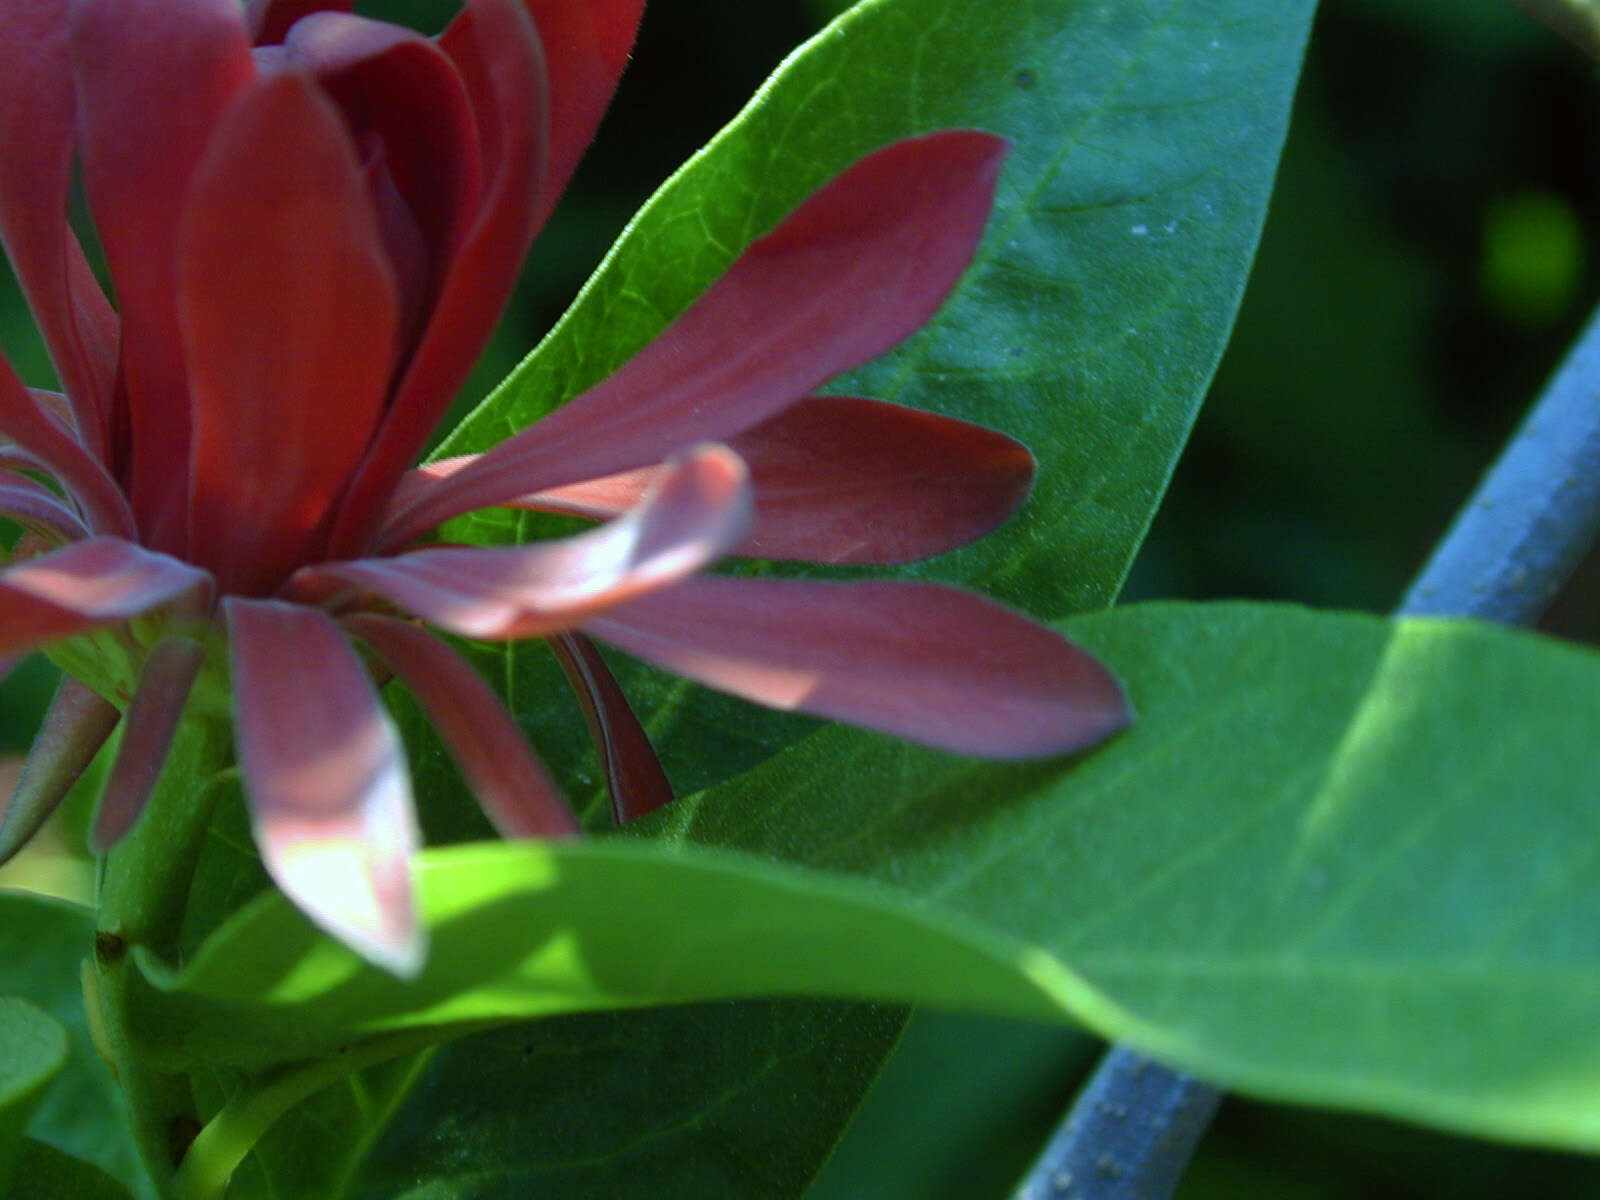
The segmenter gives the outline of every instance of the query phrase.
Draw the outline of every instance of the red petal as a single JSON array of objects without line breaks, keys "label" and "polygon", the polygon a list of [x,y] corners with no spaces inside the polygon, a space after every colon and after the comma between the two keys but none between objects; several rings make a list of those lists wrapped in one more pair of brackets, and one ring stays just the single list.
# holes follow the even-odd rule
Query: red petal
[{"label": "red petal", "polygon": [[[968,544],[1004,523],[1026,498],[1035,463],[1025,446],[999,433],[964,421],[864,398],[823,396],[805,399],[730,442],[750,469],[756,516],[754,529],[737,553],[753,557],[828,563],[898,563],[915,561]],[[606,520],[631,506],[659,468],[645,468],[520,498],[512,506]]]},{"label": "red petal", "polygon": [[495,693],[465,661],[427,631],[406,622],[369,614],[359,614],[344,619],[344,628],[368,644],[413,693],[446,743],[495,827],[506,837],[557,837],[578,834],[579,828],[560,793]]},{"label": "red petal", "polygon": [[748,521],[748,486],[742,462],[724,447],[700,447],[669,466],[656,486],[631,513],[605,526],[570,538],[516,547],[425,549],[394,558],[377,558],[325,564],[298,572],[296,583],[314,590],[331,579],[369,591],[451,632],[472,638],[502,640],[542,636],[572,628],[580,618],[684,578],[716,559],[741,538]]},{"label": "red petal", "polygon": [[203,646],[184,638],[172,638],[157,645],[146,662],[128,710],[122,741],[101,797],[89,844],[98,853],[104,854],[133,827],[160,776],[190,692],[205,657]]},{"label": "red petal", "polygon": [[27,477],[8,470],[0,470],[0,514],[53,541],[63,543],[87,538],[89,533],[75,513],[58,499],[55,494]]},{"label": "red petal", "polygon": [[678,447],[702,440],[729,439],[765,420],[837,374],[887,352],[929,319],[966,267],[985,226],[1006,142],[983,133],[945,132],[896,143],[863,159],[807,200],[771,233],[749,246],[724,276],[659,336],[610,378],[463,468],[411,510],[392,510],[382,543],[400,545],[452,516],[528,493],[658,462]]},{"label": "red petal", "polygon": [[100,532],[131,536],[135,524],[127,502],[106,470],[67,432],[55,417],[46,414],[33,394],[24,387],[4,357],[0,355],[0,430],[31,462],[52,475],[76,501],[85,514],[89,525]]},{"label": "red petal", "polygon": [[110,624],[118,623],[209,589],[209,576],[182,562],[119,539],[95,538],[25,561],[0,572],[0,653],[29,649]]},{"label": "red petal", "polygon": [[0,234],[66,391],[72,397],[78,429],[92,452],[104,456],[116,364],[117,327],[115,315],[89,268],[65,215],[74,148],[74,96],[67,40],[67,0],[9,0],[0,7],[0,112],[11,115],[0,126]]},{"label": "red petal", "polygon": [[804,711],[853,723],[958,753],[997,758],[1031,757],[1082,749],[1126,726],[1131,715],[1117,681],[1093,658],[1044,626],[975,594],[935,585],[885,582],[837,583],[704,577],[693,579],[585,621],[585,631],[667,669],[770,707]]},{"label": "red petal", "polygon": [[419,842],[402,745],[360,662],[332,619],[316,608],[229,597],[223,602],[232,649],[234,706],[239,758],[245,777],[257,843],[268,870],[285,893],[316,922],[372,962],[407,978],[419,971],[425,952],[424,935],[417,922],[409,862]]},{"label": "red petal", "polygon": [[34,739],[14,792],[0,820],[0,864],[8,860],[36,833],[85,771],[115,727],[122,714],[96,692],[67,675],[61,681],[38,736]]},{"label": "red petal", "polygon": [[[407,209],[423,232],[433,267],[442,272],[457,249],[481,203],[480,150],[467,89],[452,61],[432,41],[399,26],[338,13],[323,13],[298,23],[286,41],[289,63],[310,69],[339,106],[353,129],[382,140],[384,162]],[[427,300],[432,300],[433,284],[424,279]]]},{"label": "red petal", "polygon": [[122,365],[132,432],[132,495],[145,541],[158,549],[183,551],[189,446],[188,387],[178,329],[175,245],[191,177],[223,108],[256,74],[238,0],[79,0],[71,5],[71,48],[76,80],[81,147],[87,191],[115,285],[122,324]]},{"label": "red petal", "polygon": [[535,228],[543,227],[593,136],[610,102],[628,58],[644,7],[644,0],[591,0],[577,5],[568,0],[526,0],[540,38],[548,53],[550,123],[548,160],[535,209]]},{"label": "red petal", "polygon": [[223,591],[262,594],[320,547],[324,519],[358,461],[379,418],[396,353],[397,297],[369,196],[339,115],[304,77],[288,73],[264,79],[236,102],[218,123],[211,147],[195,171],[192,194],[178,242],[180,319],[190,366],[193,406],[191,559],[215,571]]},{"label": "red petal", "polygon": [[349,12],[355,0],[245,0],[245,20],[253,42],[258,46],[278,44],[284,40],[290,28],[304,16],[321,11]]},{"label": "red petal", "polygon": [[544,56],[528,14],[517,0],[469,0],[468,9],[441,40],[469,87],[484,158],[484,194],[478,216],[444,276],[435,308],[378,436],[343,507],[333,541],[334,556],[359,554],[369,549],[371,527],[401,475],[421,451],[487,339],[506,302],[533,236],[548,121]]},{"label": "red petal", "polygon": [[651,743],[610,670],[591,641],[579,634],[570,633],[554,636],[549,642],[577,695],[603,767],[613,815],[618,825],[625,824],[673,801],[674,793]]}]

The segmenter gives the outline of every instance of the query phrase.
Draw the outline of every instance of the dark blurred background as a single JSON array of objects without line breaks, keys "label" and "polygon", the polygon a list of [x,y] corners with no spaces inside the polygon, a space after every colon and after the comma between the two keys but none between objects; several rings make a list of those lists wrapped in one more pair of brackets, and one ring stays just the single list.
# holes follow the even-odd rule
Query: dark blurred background
[{"label": "dark blurred background", "polygon": [[[1190,446],[1128,588],[1128,597],[1254,597],[1387,611],[1569,343],[1600,293],[1600,77],[1584,58],[1500,0],[1325,0],[1317,22],[1271,215],[1238,326]],[[506,321],[464,397],[478,399],[548,329],[641,200],[735,112],[785,54],[848,4],[840,0],[654,0],[615,107],[534,256]],[[954,1200],[1005,1195],[1094,1059],[1097,1047],[1077,1035],[986,1020],[921,1016],[814,1193],[823,1200]],[[1387,1122],[1229,1100],[1180,1194],[1186,1200],[1240,1196],[1310,1198],[1600,1196],[1600,1162],[1449,1138]],[[0,690],[0,749],[25,747],[52,680],[48,667],[32,664]],[[1548,630],[1592,642],[1600,609],[1600,557],[1592,556],[1554,607]],[[0,341],[29,382],[45,383],[49,370],[9,281],[0,290]],[[455,7],[455,0],[386,0],[357,8],[434,31]]]}]

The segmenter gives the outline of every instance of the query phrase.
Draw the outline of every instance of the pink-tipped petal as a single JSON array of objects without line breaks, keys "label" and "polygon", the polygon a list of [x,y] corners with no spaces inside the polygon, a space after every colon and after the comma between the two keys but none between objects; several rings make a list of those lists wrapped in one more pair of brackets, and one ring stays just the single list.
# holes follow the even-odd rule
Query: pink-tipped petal
[{"label": "pink-tipped petal", "polygon": [[370,614],[358,614],[343,619],[344,628],[367,644],[416,697],[450,750],[493,824],[506,837],[561,837],[576,835],[580,829],[562,796],[495,693],[464,660],[436,637],[408,622]]},{"label": "pink-tipped petal", "polygon": [[588,620],[586,632],[677,673],[772,708],[802,711],[848,722],[954,752],[992,758],[1031,757],[1084,749],[1124,727],[1132,717],[1119,684],[1097,660],[1046,627],[975,594],[937,585],[900,582],[837,583],[704,577],[693,579]]},{"label": "pink-tipped petal", "polygon": [[65,216],[74,148],[74,95],[67,36],[68,0],[9,0],[0,6],[0,113],[10,114],[0,125],[0,235],[67,393],[72,397],[77,429],[87,449],[100,457],[105,453],[116,361],[117,329],[115,314],[89,268]]},{"label": "pink-tipped petal", "polygon": [[237,100],[218,123],[211,147],[195,170],[191,195],[178,241],[179,316],[188,358],[193,404],[190,558],[215,572],[223,591],[250,594],[269,592],[326,537],[323,523],[378,422],[395,357],[398,299],[369,196],[339,115],[303,76],[285,73],[264,79]]},{"label": "pink-tipped petal", "polygon": [[297,572],[295,583],[315,589],[331,580],[370,592],[454,634],[486,640],[505,640],[547,635],[570,629],[583,617],[682,579],[712,562],[740,540],[748,524],[749,500],[746,473],[738,457],[723,447],[705,445],[674,461],[634,510],[606,526],[565,539],[508,548],[442,548],[421,550],[401,556],[330,563]]},{"label": "pink-tipped petal", "polygon": [[484,164],[482,198],[477,217],[445,271],[434,307],[382,427],[343,504],[331,547],[335,558],[369,551],[372,531],[394,486],[422,449],[483,346],[508,299],[533,235],[548,125],[545,57],[532,21],[520,0],[468,0],[467,8],[440,41],[464,78],[473,105]]},{"label": "pink-tipped petal", "polygon": [[401,977],[415,976],[425,956],[425,936],[417,921],[410,860],[419,843],[402,744],[360,662],[333,620],[319,610],[284,603],[230,598],[223,601],[231,646],[236,737],[258,848],[275,882],[309,917],[367,959]]},{"label": "pink-tipped petal", "polygon": [[450,517],[521,495],[659,462],[676,448],[701,440],[728,440],[778,413],[831,377],[889,351],[929,319],[965,269],[984,229],[1007,142],[987,134],[957,130],[901,141],[864,158],[808,199],[769,234],[750,245],[725,274],[669,327],[610,378],[458,471],[410,509],[391,509],[382,544],[401,545]]},{"label": "pink-tipped petal", "polygon": [[568,0],[526,0],[542,43],[551,50],[548,56],[550,123],[548,159],[534,211],[535,228],[543,227],[596,130],[610,102],[628,58],[644,8],[644,0],[591,0],[577,5]]},{"label": "pink-tipped petal", "polygon": [[94,538],[19,563],[0,572],[0,653],[31,649],[96,628],[122,622],[178,601],[202,596],[209,590],[211,577],[183,562],[119,539]]},{"label": "pink-tipped petal", "polygon": [[122,328],[122,367],[132,433],[132,497],[145,543],[170,552],[184,551],[189,435],[188,384],[178,326],[175,247],[192,175],[224,107],[256,76],[239,0],[76,0],[71,4],[70,34],[86,190],[114,282]]},{"label": "pink-tipped petal", "polygon": [[[750,469],[756,516],[754,528],[737,553],[771,559],[828,563],[901,563],[919,560],[970,543],[1004,523],[1025,500],[1036,464],[1026,446],[979,425],[865,398],[820,396],[803,400],[729,442]],[[631,506],[659,468],[643,468],[517,499],[514,506],[605,520]]]},{"label": "pink-tipped petal", "polygon": [[303,17],[321,11],[349,12],[355,0],[245,0],[245,20],[252,42],[259,46],[278,44],[282,42],[293,25]]},{"label": "pink-tipped petal", "polygon": [[612,813],[618,825],[624,825],[672,802],[675,795],[654,749],[621,688],[593,643],[579,633],[555,635],[549,643],[578,697],[604,772]]},{"label": "pink-tipped petal", "polygon": [[89,532],[75,513],[58,499],[55,494],[27,477],[10,470],[0,469],[0,514],[54,542],[63,543],[88,538]]},{"label": "pink-tipped petal", "polygon": [[4,357],[0,355],[0,433],[10,440],[9,450],[20,450],[32,464],[50,473],[74,499],[85,516],[88,525],[97,532],[130,537],[135,525],[126,500],[105,468],[69,433],[60,420],[41,407],[38,398],[54,393],[29,393]]},{"label": "pink-tipped petal", "polygon": [[90,764],[119,721],[120,714],[114,706],[71,676],[64,676],[59,686],[38,735],[33,741],[14,792],[0,820],[0,864],[9,860],[38,831]]},{"label": "pink-tipped petal", "polygon": [[149,654],[127,713],[122,742],[104,788],[89,842],[96,853],[104,854],[133,827],[160,776],[190,692],[206,654],[200,644],[181,637],[163,641]]}]

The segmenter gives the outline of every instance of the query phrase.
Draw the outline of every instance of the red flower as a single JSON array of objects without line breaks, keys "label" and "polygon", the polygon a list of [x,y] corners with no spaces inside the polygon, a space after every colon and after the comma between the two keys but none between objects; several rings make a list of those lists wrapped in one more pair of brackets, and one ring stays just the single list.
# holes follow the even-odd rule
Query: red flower
[{"label": "red flower", "polygon": [[[1023,499],[1033,467],[1025,448],[988,429],[871,400],[810,395],[825,380],[889,350],[928,319],[968,262],[988,214],[1004,144],[979,132],[943,133],[895,144],[853,166],[750,248],[705,295],[614,376],[488,453],[407,472],[504,306],[516,269],[602,115],[631,43],[643,0],[474,0],[437,40],[307,0],[44,0],[11,0],[0,14],[0,110],[30,115],[0,127],[0,232],[48,343],[66,395],[28,391],[0,359],[0,511],[31,531],[0,583],[0,654],[46,646],[95,691],[68,678],[0,833],[0,856],[30,835],[119,719],[129,725],[96,822],[96,844],[109,847],[135,820],[198,676],[225,671],[258,845],[275,880],[312,917],[373,960],[405,973],[421,961],[408,866],[417,838],[401,744],[350,641],[360,640],[415,692],[504,833],[521,836],[576,833],[571,814],[489,687],[415,618],[469,639],[549,638],[583,698],[623,820],[671,798],[642,732],[586,634],[757,703],[827,715],[961,752],[1004,757],[1062,752],[1096,742],[1128,719],[1120,690],[1098,664],[1048,630],[977,596],[934,585],[691,578],[725,553],[850,563],[911,561],[965,543],[1001,523]],[[606,520],[578,537],[505,549],[417,546],[444,519],[497,504],[542,508]],[[99,288],[64,214],[76,157],[116,291],[115,310]]]}]

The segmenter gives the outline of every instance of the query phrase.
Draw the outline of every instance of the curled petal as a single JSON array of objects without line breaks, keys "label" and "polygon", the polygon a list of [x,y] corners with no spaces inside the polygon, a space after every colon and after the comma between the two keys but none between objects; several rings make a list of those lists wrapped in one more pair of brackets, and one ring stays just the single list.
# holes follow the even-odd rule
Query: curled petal
[{"label": "curled petal", "polygon": [[549,643],[578,697],[604,771],[612,813],[618,825],[626,824],[672,802],[674,794],[654,749],[615,678],[592,642],[581,634],[569,633],[554,636]]},{"label": "curled petal", "polygon": [[511,293],[520,266],[533,237],[548,122],[545,58],[535,28],[521,0],[473,0],[440,41],[465,80],[474,110],[483,157],[483,194],[477,215],[445,271],[435,305],[382,426],[344,502],[332,544],[333,557],[361,554],[369,548],[371,531],[391,490],[420,452],[466,376]]},{"label": "curled petal", "polygon": [[218,123],[211,148],[197,167],[178,243],[179,314],[192,386],[190,557],[214,570],[224,591],[258,594],[270,590],[321,544],[325,519],[378,422],[397,351],[398,298],[369,195],[338,112],[302,76],[290,73],[265,78],[242,94]]},{"label": "curled petal", "polygon": [[[843,564],[911,562],[966,545],[1004,523],[1026,498],[1035,464],[1027,448],[1003,434],[960,420],[864,398],[819,396],[803,400],[729,442],[750,469],[756,516],[753,531],[736,553],[770,559]],[[659,468],[644,468],[519,498],[513,506],[605,520],[632,505]]]},{"label": "curled petal", "polygon": [[316,12],[327,11],[349,12],[355,0],[245,0],[245,18],[252,42],[258,46],[280,44],[293,25],[303,17]]},{"label": "curled petal", "polygon": [[562,796],[495,693],[471,667],[439,639],[411,623],[370,614],[356,614],[343,620],[344,628],[366,643],[413,693],[444,740],[495,827],[506,837],[557,837],[578,834],[578,826]]},{"label": "curled petal", "polygon": [[175,249],[191,178],[225,106],[257,76],[238,0],[76,0],[71,4],[70,30],[86,191],[110,268],[122,321],[122,368],[132,434],[131,493],[144,543],[173,553],[185,550],[189,433],[188,381],[178,324]]},{"label": "curled petal", "polygon": [[210,591],[210,576],[184,563],[119,539],[93,538],[20,563],[0,572],[0,653],[31,649],[103,626],[124,622],[147,612]]},{"label": "curled petal", "polygon": [[28,478],[13,471],[0,469],[0,515],[7,517],[53,541],[61,543],[87,538],[90,534],[76,514],[47,489]]},{"label": "curled petal", "polygon": [[116,726],[121,713],[97,693],[70,676],[65,676],[59,685],[38,736],[34,739],[14,792],[0,820],[0,864],[9,860],[39,829],[85,771]]},{"label": "curled petal", "polygon": [[[480,148],[467,89],[451,59],[433,42],[397,25],[339,13],[318,13],[298,23],[285,41],[288,63],[310,70],[341,108],[358,137],[374,136],[382,143],[384,165],[392,177],[397,198],[420,229],[434,268],[448,264],[477,214],[481,198]],[[431,301],[432,282],[424,279],[424,290]]]},{"label": "curled petal", "polygon": [[17,451],[26,456],[26,462],[50,473],[75,500],[96,532],[130,537],[134,529],[133,516],[122,493],[104,467],[67,430],[51,410],[45,398],[56,394],[31,392],[23,386],[8,362],[0,355],[0,432],[11,442],[5,449],[12,462]]},{"label": "curled petal", "polygon": [[87,448],[99,457],[105,454],[116,359],[117,329],[115,316],[65,218],[74,146],[74,96],[67,37],[69,0],[10,0],[0,6],[0,112],[11,114],[0,126],[0,235],[74,409],[74,423]]},{"label": "curled petal", "polygon": [[958,130],[901,141],[864,158],[808,199],[772,232],[749,246],[718,281],[654,340],[611,377],[463,468],[406,510],[392,507],[382,544],[401,545],[447,518],[533,492],[659,462],[682,445],[731,438],[769,418],[832,377],[892,349],[931,317],[967,265],[985,226],[1006,143],[988,134]]},{"label": "curled petal", "polygon": [[318,610],[297,605],[229,597],[223,604],[232,651],[235,727],[257,843],[269,873],[292,901],[325,929],[371,961],[404,978],[414,975],[422,965],[426,943],[416,915],[410,860],[419,842],[402,745],[360,662],[332,619]]},{"label": "curled petal", "polygon": [[1044,626],[973,593],[935,585],[885,582],[846,583],[701,577],[586,620],[585,631],[666,669],[761,704],[838,719],[958,753],[995,758],[1023,758],[1084,749],[1124,727],[1132,716],[1118,683],[1096,659]]},{"label": "curled petal", "polygon": [[453,548],[425,549],[401,556],[324,564],[297,572],[294,583],[315,590],[332,580],[374,593],[439,627],[467,637],[496,640],[542,636],[572,628],[583,617],[690,575],[716,559],[741,538],[749,520],[747,473],[737,456],[723,447],[705,446],[690,452],[671,464],[636,509],[606,526],[570,538],[516,547],[483,549]]},{"label": "curled petal", "polygon": [[143,669],[128,712],[122,741],[103,792],[91,835],[91,846],[98,853],[105,853],[132,828],[158,780],[195,679],[204,660],[204,649],[197,643],[182,637],[162,641],[151,653]]}]

